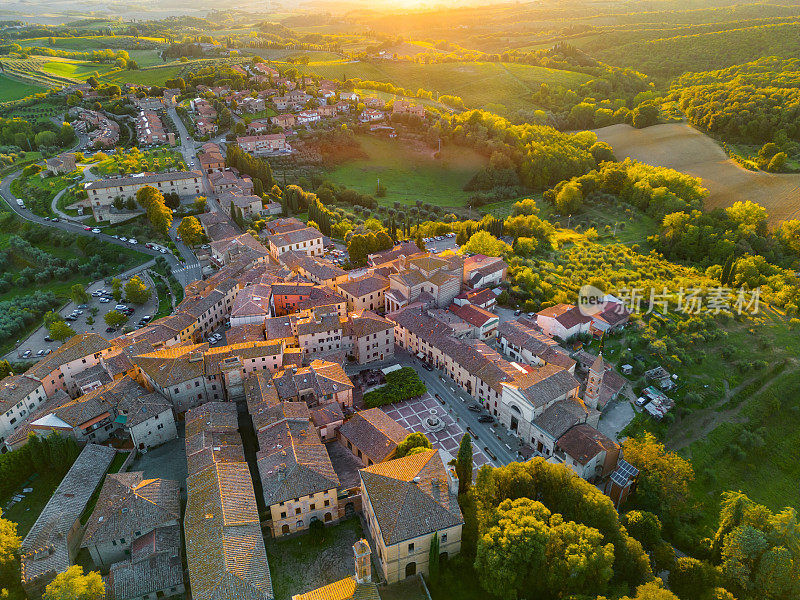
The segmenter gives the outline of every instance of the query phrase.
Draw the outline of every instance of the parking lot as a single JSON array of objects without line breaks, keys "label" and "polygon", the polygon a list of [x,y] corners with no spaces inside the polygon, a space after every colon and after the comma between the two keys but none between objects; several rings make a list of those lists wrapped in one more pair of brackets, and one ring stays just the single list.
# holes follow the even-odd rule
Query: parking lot
[{"label": "parking lot", "polygon": [[425,238],[424,240],[427,250],[438,253],[447,250],[457,251],[460,248],[456,242],[456,235],[454,233],[441,236],[437,236],[434,238]]},{"label": "parking lot", "polygon": [[[120,334],[120,330],[106,332],[107,326],[104,320],[104,315],[114,309],[117,303],[114,299],[102,300],[100,296],[91,295],[103,289],[110,293],[112,286],[102,281],[92,283],[87,289],[90,298],[83,309],[71,301],[58,312],[66,319],[76,311],[82,311],[74,319],[66,322],[79,334],[90,332],[97,333],[109,339]],[[18,348],[7,354],[5,358],[12,360],[35,360],[62,346],[59,341],[47,341],[48,335],[47,330],[43,325],[21,343]],[[150,299],[144,305],[124,304],[132,310],[126,325],[135,328],[143,317],[154,315],[157,310],[157,297],[154,291]],[[146,285],[153,287],[152,281],[143,275]],[[94,324],[89,324],[86,320],[93,316]],[[123,285],[128,279],[123,279]],[[38,353],[43,350],[42,356]]]}]

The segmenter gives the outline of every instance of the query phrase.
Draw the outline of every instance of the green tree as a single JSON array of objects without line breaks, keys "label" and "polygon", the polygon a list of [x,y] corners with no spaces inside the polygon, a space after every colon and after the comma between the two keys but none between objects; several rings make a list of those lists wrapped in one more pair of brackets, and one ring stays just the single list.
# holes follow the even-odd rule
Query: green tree
[{"label": "green tree", "polygon": [[19,578],[17,557],[17,553],[20,547],[21,540],[17,533],[17,524],[7,519],[2,518],[2,512],[0,509],[0,586],[4,589],[10,588],[13,584],[14,580]]},{"label": "green tree", "polygon": [[555,208],[562,214],[571,214],[578,211],[582,207],[583,201],[583,196],[580,184],[576,182],[569,182],[559,191],[555,198]]},{"label": "green tree", "polygon": [[92,571],[84,575],[82,566],[74,565],[57,576],[46,588],[43,596],[44,600],[100,600],[105,597],[105,586],[99,573]]},{"label": "green tree", "polygon": [[104,315],[104,320],[109,327],[118,328],[128,321],[128,317],[124,314],[113,309]]},{"label": "green tree", "polygon": [[456,460],[456,472],[459,483],[459,495],[467,492],[470,488],[472,484],[473,460],[473,451],[470,433],[465,432],[460,442]]},{"label": "green tree", "polygon": [[436,531],[431,539],[429,553],[429,580],[432,586],[436,586],[438,584],[440,573],[440,545],[437,531]]},{"label": "green tree", "polygon": [[661,587],[662,583],[659,579],[655,581],[638,586],[635,596],[625,596],[619,600],[682,600],[672,592]]},{"label": "green tree", "polygon": [[644,128],[654,125],[658,122],[659,110],[652,102],[643,102],[634,109],[632,113],[632,120],[634,128]]},{"label": "green tree", "polygon": [[640,542],[645,550],[651,551],[661,542],[661,522],[655,514],[647,511],[632,510],[625,514],[622,520],[628,532],[632,537]]},{"label": "green tree", "polygon": [[459,253],[464,253],[468,252],[476,254],[482,254],[488,256],[498,257],[503,255],[512,249],[509,245],[503,241],[498,239],[487,231],[482,230],[473,234],[465,244],[460,248]]},{"label": "green tree", "polygon": [[124,285],[125,295],[127,300],[136,304],[143,304],[147,302],[152,295],[152,288],[148,288],[139,276],[134,276]]},{"label": "green tree", "polygon": [[74,284],[70,289],[70,294],[72,301],[76,304],[81,304],[88,303],[89,299],[89,295],[85,289],[81,284]]},{"label": "green tree", "polygon": [[112,295],[117,302],[121,301],[123,293],[123,285],[121,279],[117,278],[112,278]]},{"label": "green tree", "polygon": [[400,458],[411,455],[432,448],[431,442],[429,440],[423,433],[415,432],[408,435],[396,448],[392,458]]},{"label": "green tree", "polygon": [[0,360],[0,380],[1,380],[8,376],[12,374],[12,370],[10,364],[8,360]]},{"label": "green tree", "polygon": [[710,565],[690,557],[679,557],[670,572],[669,581],[670,589],[674,592],[683,600],[703,600],[714,584],[714,577]]},{"label": "green tree", "polygon": [[184,242],[189,245],[192,246],[199,244],[203,238],[203,229],[198,219],[192,216],[188,216],[183,218],[177,228],[177,234],[180,235]]},{"label": "green tree", "polygon": [[767,165],[767,171],[774,173],[778,173],[783,171],[788,157],[787,153],[783,152],[779,152],[774,155]]},{"label": "green tree", "polygon": [[663,444],[659,443],[652,434],[647,433],[640,437],[629,437],[624,443],[624,454],[627,461],[640,470],[639,482],[636,494],[637,501],[644,507],[656,513],[675,515],[682,511],[689,493],[689,484],[694,480],[694,472],[690,462],[673,452],[666,451]]},{"label": "green tree", "polygon": [[49,335],[53,340],[64,341],[72,337],[76,334],[75,330],[62,320],[58,320],[53,322],[49,328]]}]

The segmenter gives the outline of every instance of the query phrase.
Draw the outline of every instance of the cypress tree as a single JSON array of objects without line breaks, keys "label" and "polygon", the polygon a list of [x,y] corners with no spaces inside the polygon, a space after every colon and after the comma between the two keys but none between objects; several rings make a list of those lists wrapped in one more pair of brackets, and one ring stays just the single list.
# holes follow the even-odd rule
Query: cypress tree
[{"label": "cypress tree", "polygon": [[470,433],[465,433],[462,437],[457,455],[456,464],[456,472],[459,483],[459,488],[458,493],[460,495],[466,492],[470,489],[472,482],[473,453]]}]

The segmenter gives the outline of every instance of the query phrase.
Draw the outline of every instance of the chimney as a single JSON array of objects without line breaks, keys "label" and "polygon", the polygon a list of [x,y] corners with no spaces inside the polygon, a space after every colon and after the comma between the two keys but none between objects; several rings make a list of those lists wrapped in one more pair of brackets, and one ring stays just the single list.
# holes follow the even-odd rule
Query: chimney
[{"label": "chimney", "polygon": [[369,545],[365,539],[360,539],[353,545],[353,549],[355,561],[355,579],[357,583],[371,583],[371,551]]}]

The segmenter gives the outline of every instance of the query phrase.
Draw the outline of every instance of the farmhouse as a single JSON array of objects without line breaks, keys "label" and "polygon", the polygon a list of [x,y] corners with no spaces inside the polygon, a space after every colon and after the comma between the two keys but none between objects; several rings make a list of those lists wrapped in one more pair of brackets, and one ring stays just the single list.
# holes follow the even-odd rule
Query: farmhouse
[{"label": "farmhouse", "polygon": [[237,137],[237,144],[245,151],[257,156],[261,156],[279,153],[291,153],[291,146],[286,142],[286,138],[284,134],[263,134],[265,135],[245,136],[241,136]]}]

